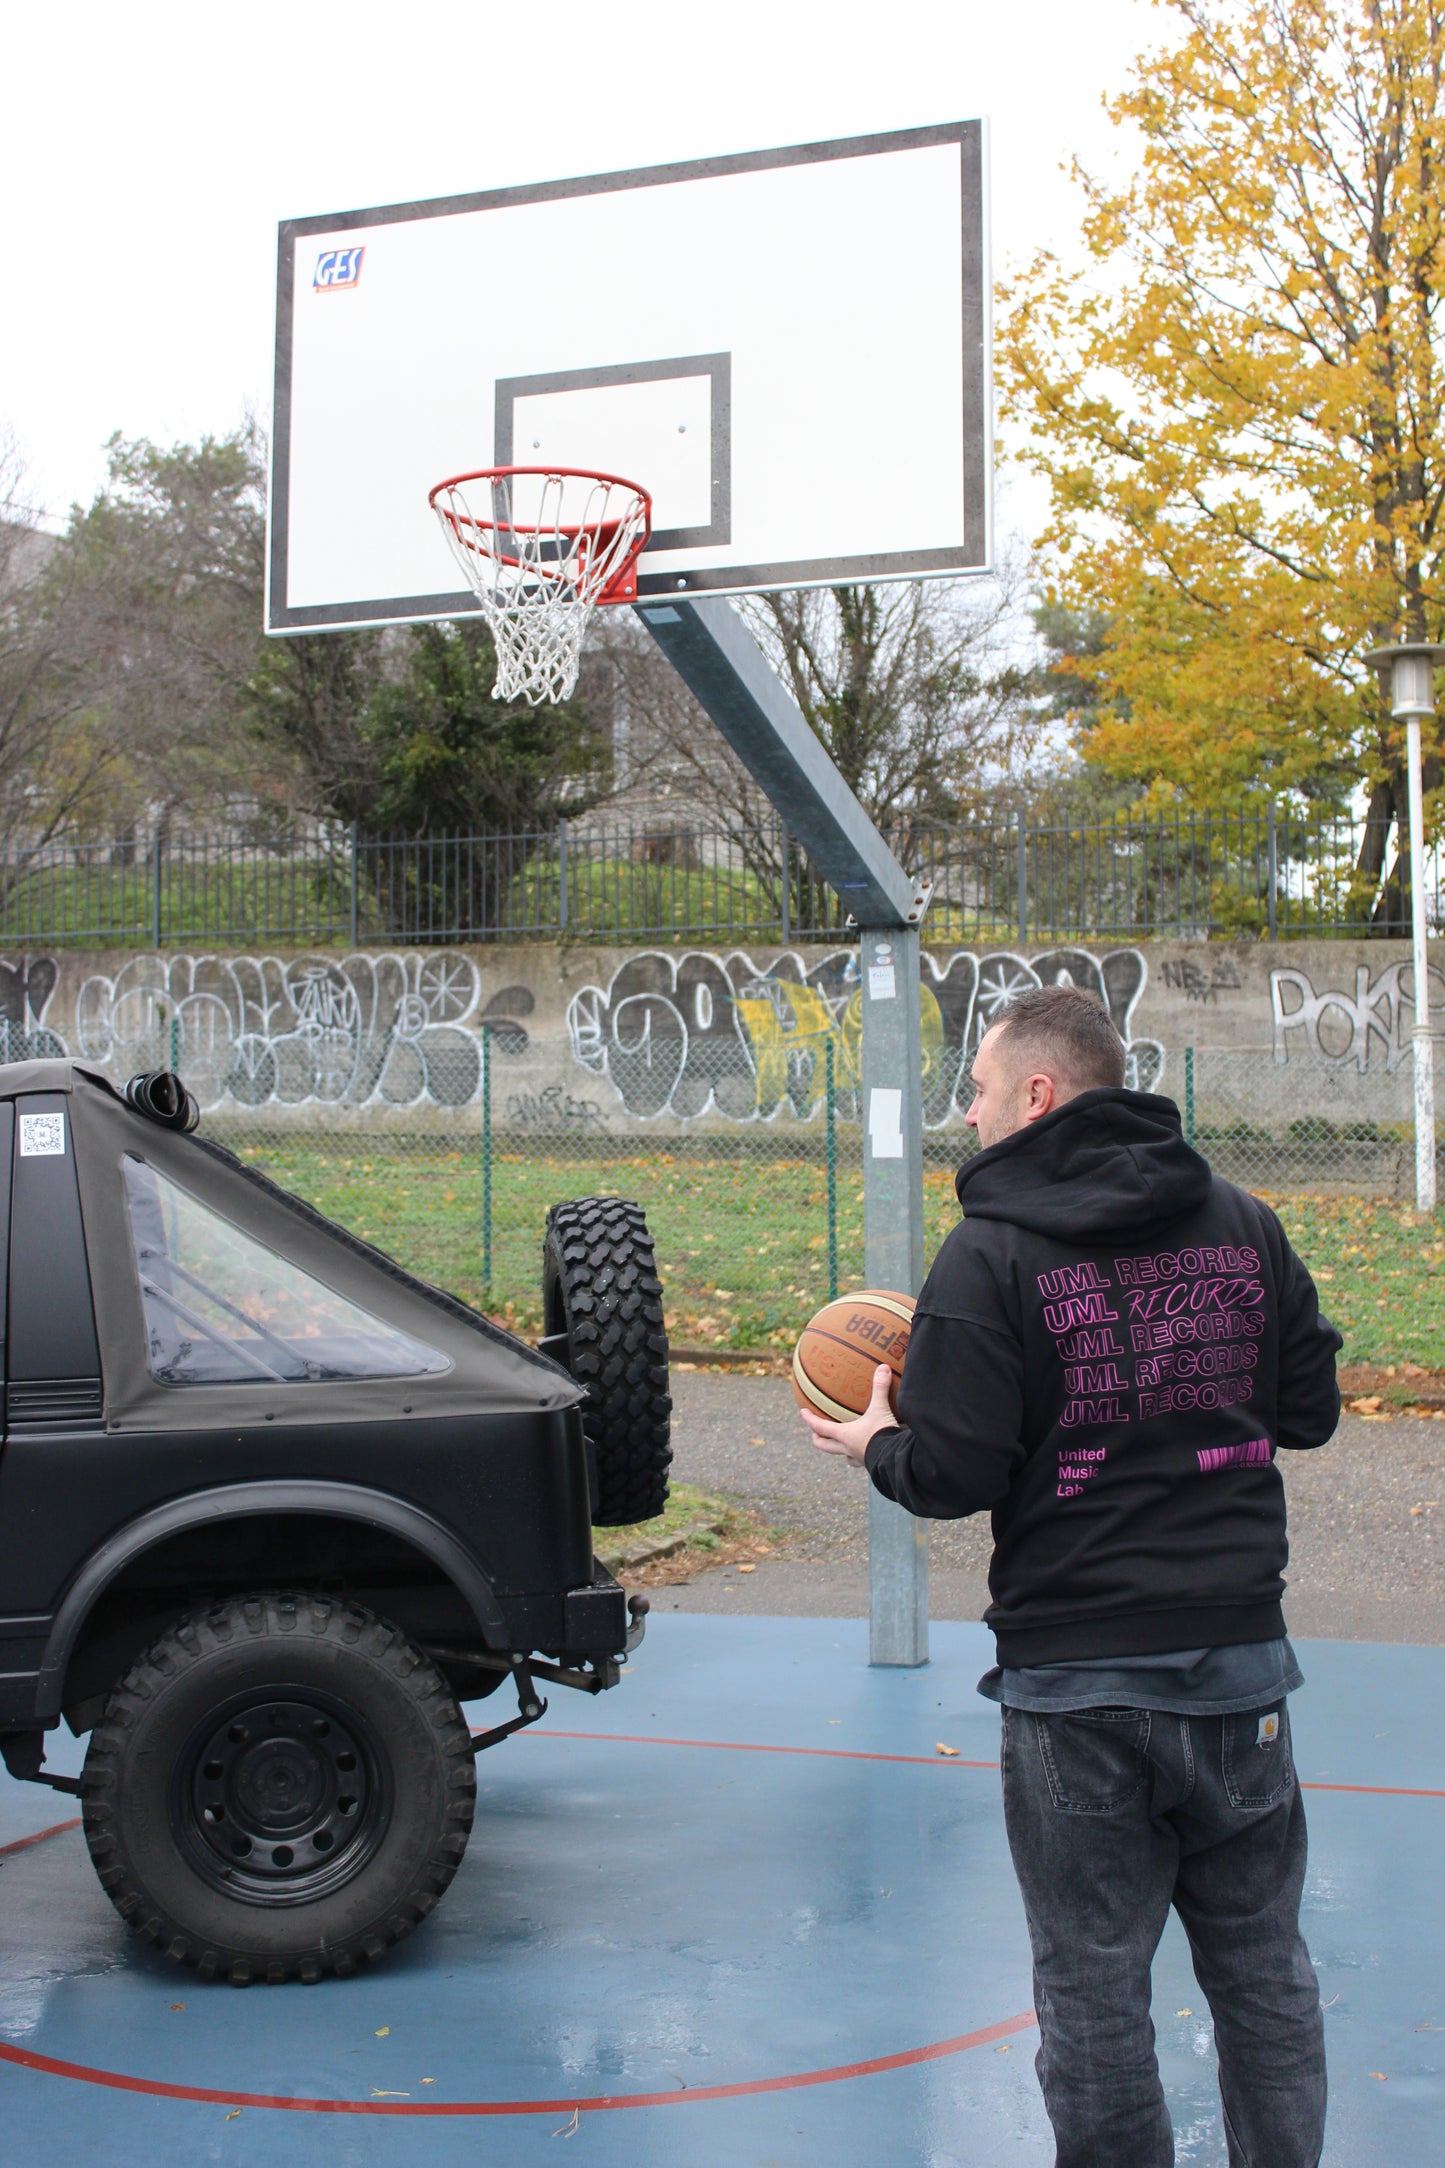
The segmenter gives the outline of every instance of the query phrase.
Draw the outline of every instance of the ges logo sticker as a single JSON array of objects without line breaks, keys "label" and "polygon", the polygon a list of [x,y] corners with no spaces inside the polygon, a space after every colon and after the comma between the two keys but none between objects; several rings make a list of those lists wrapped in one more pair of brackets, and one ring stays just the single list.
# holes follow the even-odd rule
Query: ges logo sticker
[{"label": "ges logo sticker", "polygon": [[321,293],[355,288],[359,282],[365,250],[364,245],[323,252],[317,259],[313,280],[313,290]]}]

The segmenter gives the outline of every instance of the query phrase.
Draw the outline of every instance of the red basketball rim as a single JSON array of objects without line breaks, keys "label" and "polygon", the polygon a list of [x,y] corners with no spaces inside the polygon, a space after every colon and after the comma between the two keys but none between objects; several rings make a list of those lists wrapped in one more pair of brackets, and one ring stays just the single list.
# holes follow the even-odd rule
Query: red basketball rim
[{"label": "red basketball rim", "polygon": [[[634,480],[601,471],[559,467],[511,465],[463,472],[440,481],[429,493],[428,504],[450,527],[460,545],[510,568],[522,568],[522,559],[490,545],[483,537],[503,532],[531,536],[554,533],[572,540],[588,536],[594,552],[608,550],[623,522],[620,518],[569,523],[561,521],[544,526],[520,521],[481,520],[469,513],[461,517],[449,506],[438,505],[437,498],[468,483],[494,483],[519,476],[596,483],[633,492],[641,505],[643,526],[595,599],[598,604],[614,599],[632,599],[628,575],[651,536],[652,499],[649,492]],[[563,569],[534,564],[525,567],[539,578],[563,581],[570,575]],[[586,543],[581,553],[585,561]]]}]

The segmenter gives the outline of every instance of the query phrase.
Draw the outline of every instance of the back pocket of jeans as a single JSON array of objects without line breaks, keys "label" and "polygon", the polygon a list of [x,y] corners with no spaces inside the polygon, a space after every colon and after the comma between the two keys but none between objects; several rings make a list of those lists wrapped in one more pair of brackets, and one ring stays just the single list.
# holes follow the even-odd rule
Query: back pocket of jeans
[{"label": "back pocket of jeans", "polygon": [[1035,1715],[1040,1756],[1054,1806],[1064,1812],[1104,1814],[1117,1810],[1142,1791],[1147,1777],[1146,1755],[1150,1734],[1150,1713],[1132,1708],[1101,1708],[1058,1715]]},{"label": "back pocket of jeans", "polygon": [[1228,1715],[1221,1719],[1222,1778],[1229,1801],[1234,1808],[1258,1810],[1272,1806],[1287,1789],[1293,1776],[1287,1708],[1282,1702],[1266,1708]]}]

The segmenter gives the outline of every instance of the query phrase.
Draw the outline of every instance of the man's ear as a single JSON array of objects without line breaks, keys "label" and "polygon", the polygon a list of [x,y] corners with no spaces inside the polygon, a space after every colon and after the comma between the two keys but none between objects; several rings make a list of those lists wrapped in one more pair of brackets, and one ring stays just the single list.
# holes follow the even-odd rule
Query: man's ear
[{"label": "man's ear", "polygon": [[1059,1101],[1058,1088],[1054,1079],[1046,1072],[1035,1072],[1026,1078],[1024,1086],[1024,1119],[1026,1123],[1035,1121],[1048,1114]]}]

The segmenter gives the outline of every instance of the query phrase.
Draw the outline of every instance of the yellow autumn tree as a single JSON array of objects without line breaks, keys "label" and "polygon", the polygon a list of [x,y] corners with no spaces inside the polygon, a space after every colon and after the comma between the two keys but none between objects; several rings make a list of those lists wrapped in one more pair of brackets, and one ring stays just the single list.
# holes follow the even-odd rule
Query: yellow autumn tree
[{"label": "yellow autumn tree", "polygon": [[[1445,373],[1441,348],[1444,8],[1441,0],[1164,0],[1179,34],[1137,63],[1128,88],[1107,109],[1143,146],[1131,182],[1117,189],[1079,172],[1086,194],[1085,241],[1097,268],[1078,277],[1045,253],[1004,293],[1001,387],[1022,455],[1049,479],[1052,511],[1040,546],[1054,603],[1107,616],[1104,652],[1070,666],[1095,682],[1100,702],[1081,742],[1088,761],[1150,794],[1199,806],[1300,789],[1339,800],[1363,781],[1370,807],[1356,879],[1381,916],[1398,914],[1398,863],[1382,883],[1392,824],[1405,819],[1401,740],[1364,651],[1393,638],[1442,638],[1445,477]],[[1437,745],[1428,749],[1427,790],[1441,781]]]}]

